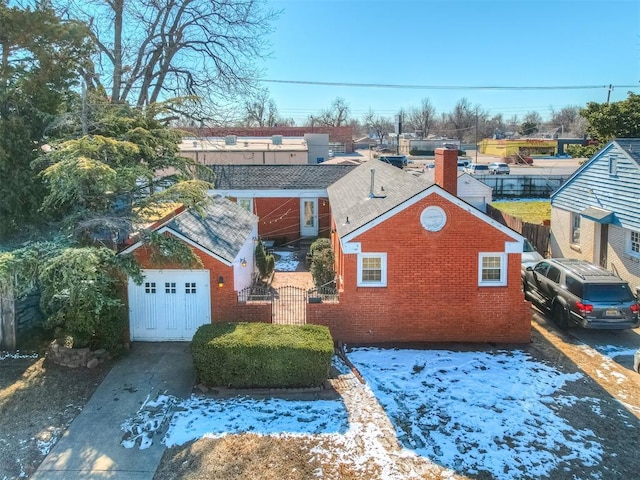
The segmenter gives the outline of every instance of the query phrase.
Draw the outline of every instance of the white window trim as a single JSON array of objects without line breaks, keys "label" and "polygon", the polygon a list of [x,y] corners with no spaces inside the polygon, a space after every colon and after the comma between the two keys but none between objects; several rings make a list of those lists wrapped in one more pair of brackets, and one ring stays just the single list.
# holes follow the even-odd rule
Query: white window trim
[{"label": "white window trim", "polygon": [[237,197],[236,202],[239,206],[241,206],[240,203],[242,201],[248,201],[249,205],[248,211],[252,213],[253,213],[253,198],[249,197]]},{"label": "white window trim", "polygon": [[[571,212],[570,215],[570,230],[569,228],[570,244],[572,245],[579,246],[581,241],[580,236],[580,232],[582,225],[582,219],[579,213]],[[576,230],[574,227],[574,218],[578,218],[578,225],[577,229],[578,233],[578,237],[579,237],[577,242],[574,241],[574,231]]]},{"label": "white window trim", "polygon": [[[366,253],[359,253],[357,257],[357,287],[387,287],[387,253],[376,253],[368,252]],[[364,282],[362,279],[362,262],[364,258],[381,258],[381,282]]]},{"label": "white window trim", "polygon": [[[478,285],[482,287],[487,286],[507,286],[507,266],[508,256],[506,253],[498,252],[480,252],[478,256]],[[486,257],[500,257],[500,279],[497,281],[482,281],[482,260]]]},{"label": "white window trim", "polygon": [[640,258],[640,252],[634,252],[631,247],[632,243],[631,240],[631,236],[634,232],[639,234],[640,236],[640,232],[638,232],[634,230],[627,230],[626,237],[626,253],[631,256],[636,258]]}]

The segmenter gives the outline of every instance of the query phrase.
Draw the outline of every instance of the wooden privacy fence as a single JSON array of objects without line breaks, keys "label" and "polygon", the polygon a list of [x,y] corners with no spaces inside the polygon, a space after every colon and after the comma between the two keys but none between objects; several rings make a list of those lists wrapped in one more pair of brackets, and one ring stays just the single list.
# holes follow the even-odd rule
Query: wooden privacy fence
[{"label": "wooden privacy fence", "polygon": [[550,235],[550,226],[525,222],[521,219],[503,212],[487,204],[487,214],[492,218],[504,225],[518,232],[530,241],[534,247],[543,257],[547,257],[549,253]]},{"label": "wooden privacy fence", "polygon": [[26,337],[31,329],[41,324],[43,318],[39,306],[40,297],[39,293],[33,293],[19,299],[15,298],[11,291],[0,291],[0,350],[14,351],[20,346],[20,341]]}]

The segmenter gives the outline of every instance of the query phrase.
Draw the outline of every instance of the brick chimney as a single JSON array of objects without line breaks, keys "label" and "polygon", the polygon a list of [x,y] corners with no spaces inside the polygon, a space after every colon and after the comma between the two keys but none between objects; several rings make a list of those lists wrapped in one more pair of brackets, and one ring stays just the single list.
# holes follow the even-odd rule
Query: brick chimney
[{"label": "brick chimney", "polygon": [[436,148],[435,151],[435,183],[451,194],[457,197],[457,178],[458,174],[457,169],[458,149]]}]

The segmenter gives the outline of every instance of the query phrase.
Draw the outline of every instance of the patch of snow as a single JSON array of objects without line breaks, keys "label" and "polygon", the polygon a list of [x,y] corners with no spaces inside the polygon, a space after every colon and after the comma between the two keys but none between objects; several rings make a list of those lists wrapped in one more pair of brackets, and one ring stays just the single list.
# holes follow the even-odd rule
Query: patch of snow
[{"label": "patch of snow", "polygon": [[298,401],[275,398],[255,399],[244,396],[239,396],[228,399],[205,398],[192,395],[190,398],[178,403],[167,433],[162,442],[169,447],[183,444],[188,441],[204,437],[216,438],[229,434],[236,434],[248,432],[264,435],[289,434],[322,434],[346,431],[348,425],[346,409],[342,400],[328,400]]},{"label": "patch of snow", "polygon": [[0,351],[0,361],[11,359],[35,359],[39,357],[38,353],[25,354],[21,354],[19,350],[15,352]]},{"label": "patch of snow", "polygon": [[62,430],[61,428],[53,428],[51,432],[50,431],[47,440],[36,439],[36,444],[38,449],[43,456],[47,456],[51,449],[57,442],[60,434]]},{"label": "patch of snow", "polygon": [[121,425],[121,429],[125,431],[121,443],[125,448],[133,448],[137,444],[139,449],[142,450],[149,448],[153,443],[153,438],[155,434],[160,433],[167,423],[177,402],[176,398],[167,394],[162,394],[157,396],[154,400],[150,400],[148,396],[144,403],[133,418],[128,419]]},{"label": "patch of snow", "polygon": [[616,345],[595,345],[593,348],[602,354],[613,359],[620,356],[633,356],[637,350],[637,348],[632,348],[624,347]]},{"label": "patch of snow", "polygon": [[581,374],[564,374],[547,365],[537,362],[523,351],[508,351],[492,353],[415,350],[388,350],[362,348],[353,350],[348,356],[364,376],[393,423],[399,440],[405,447],[456,471],[474,475],[490,474],[495,479],[538,478],[546,476],[563,461],[579,459],[585,466],[594,466],[602,460],[603,450],[592,431],[575,429],[555,413],[547,399],[553,395],[556,401],[564,384],[579,379]]},{"label": "patch of snow", "polygon": [[278,255],[279,259],[275,263],[275,270],[285,272],[290,271],[292,272],[297,270],[299,262],[295,257],[295,253],[288,251],[274,251],[274,254]]}]

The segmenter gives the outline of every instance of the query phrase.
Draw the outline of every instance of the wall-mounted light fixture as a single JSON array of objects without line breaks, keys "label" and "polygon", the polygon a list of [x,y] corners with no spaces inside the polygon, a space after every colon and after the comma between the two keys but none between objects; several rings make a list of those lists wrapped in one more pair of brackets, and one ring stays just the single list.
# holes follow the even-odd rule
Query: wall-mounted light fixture
[{"label": "wall-mounted light fixture", "polygon": [[224,286],[224,280],[223,276],[219,276],[218,279],[218,285],[220,288]]},{"label": "wall-mounted light fixture", "polygon": [[246,267],[247,266],[247,262],[245,258],[241,259],[241,265],[242,267]]},{"label": "wall-mounted light fixture", "polygon": [[258,243],[258,237],[253,237],[254,246],[255,245],[259,244]]}]

